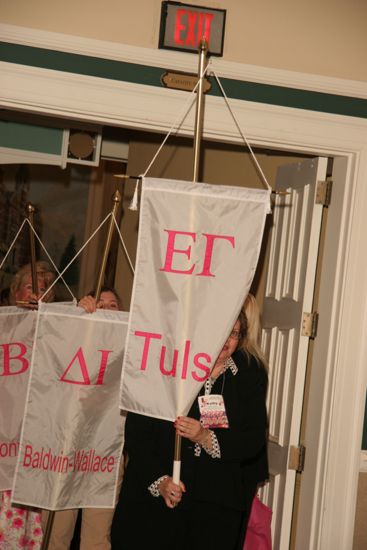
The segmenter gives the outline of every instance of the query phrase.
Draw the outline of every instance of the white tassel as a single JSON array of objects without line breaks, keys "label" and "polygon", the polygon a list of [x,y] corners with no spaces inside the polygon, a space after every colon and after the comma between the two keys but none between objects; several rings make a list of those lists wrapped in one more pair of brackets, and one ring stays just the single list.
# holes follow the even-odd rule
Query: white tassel
[{"label": "white tassel", "polygon": [[137,180],[133,197],[129,207],[130,210],[137,211],[138,209],[138,188],[139,180]]}]

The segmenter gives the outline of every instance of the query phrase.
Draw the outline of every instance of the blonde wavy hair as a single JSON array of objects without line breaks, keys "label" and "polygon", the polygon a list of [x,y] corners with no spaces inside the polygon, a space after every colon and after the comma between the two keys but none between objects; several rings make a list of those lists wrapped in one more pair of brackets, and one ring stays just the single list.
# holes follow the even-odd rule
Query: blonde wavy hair
[{"label": "blonde wavy hair", "polygon": [[[48,262],[44,261],[36,261],[36,271],[38,276],[42,276],[44,278],[46,286],[45,297],[47,294],[47,301],[50,302],[54,300],[54,293],[52,288],[48,293],[47,289],[52,283],[55,279],[55,274]],[[13,278],[10,285],[9,302],[12,306],[16,303],[15,296],[16,293],[20,288],[25,277],[31,275],[31,264],[26,264],[20,268]]]},{"label": "blonde wavy hair", "polygon": [[260,312],[258,304],[255,297],[251,294],[248,294],[245,301],[239,316],[241,327],[241,339],[238,347],[248,353],[252,355],[267,369],[267,361],[261,349],[260,343],[261,335],[261,329]]}]

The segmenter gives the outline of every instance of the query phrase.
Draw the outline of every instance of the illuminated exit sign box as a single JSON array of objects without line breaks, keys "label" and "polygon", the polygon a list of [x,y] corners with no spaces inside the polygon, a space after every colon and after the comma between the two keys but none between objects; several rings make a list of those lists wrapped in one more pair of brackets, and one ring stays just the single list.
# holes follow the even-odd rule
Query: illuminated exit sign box
[{"label": "illuminated exit sign box", "polygon": [[201,39],[205,37],[208,44],[208,50],[211,55],[222,56],[225,26],[226,10],[208,8],[201,6],[197,6],[170,1],[162,1],[161,18],[159,48],[193,52],[197,53]]}]

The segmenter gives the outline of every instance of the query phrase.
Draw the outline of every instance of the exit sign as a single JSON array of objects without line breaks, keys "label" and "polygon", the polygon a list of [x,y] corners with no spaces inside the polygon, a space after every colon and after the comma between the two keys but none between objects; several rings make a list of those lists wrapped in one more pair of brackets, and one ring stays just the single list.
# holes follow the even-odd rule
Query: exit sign
[{"label": "exit sign", "polygon": [[204,36],[208,44],[208,50],[211,55],[222,56],[225,26],[226,10],[208,8],[201,6],[197,6],[170,1],[162,1],[161,18],[159,48],[193,52],[197,53],[201,40]]}]

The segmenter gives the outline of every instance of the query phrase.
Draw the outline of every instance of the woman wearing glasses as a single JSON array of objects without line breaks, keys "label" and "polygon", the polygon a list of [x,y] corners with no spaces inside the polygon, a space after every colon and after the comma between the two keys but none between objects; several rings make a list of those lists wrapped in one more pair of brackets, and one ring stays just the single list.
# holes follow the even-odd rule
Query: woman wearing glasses
[{"label": "woman wearing glasses", "polygon": [[[112,528],[112,549],[158,547],[162,549],[242,550],[251,503],[258,485],[268,478],[266,446],[267,417],[265,404],[267,384],[267,374],[264,360],[258,345],[259,325],[259,313],[254,297],[249,295],[241,312],[216,361],[211,373],[186,417],[177,417],[174,427],[168,422],[131,413],[127,417],[125,434],[126,448],[129,460]],[[175,431],[182,437],[181,462],[181,481],[176,485],[169,474],[172,468]]]}]

